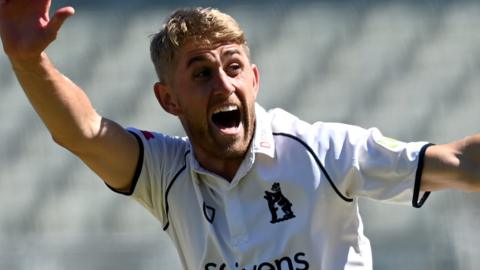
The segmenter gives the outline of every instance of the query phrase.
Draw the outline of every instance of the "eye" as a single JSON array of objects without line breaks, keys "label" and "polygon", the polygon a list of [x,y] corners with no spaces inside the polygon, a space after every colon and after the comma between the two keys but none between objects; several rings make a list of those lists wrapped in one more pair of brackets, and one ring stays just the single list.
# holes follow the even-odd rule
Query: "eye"
[{"label": "eye", "polygon": [[226,71],[226,72],[229,76],[233,77],[241,73],[242,69],[242,65],[241,65],[238,63],[233,63],[229,65],[228,64]]},{"label": "eye", "polygon": [[193,73],[193,75],[194,79],[199,80],[206,80],[210,78],[212,73],[210,69],[206,68],[201,68]]}]

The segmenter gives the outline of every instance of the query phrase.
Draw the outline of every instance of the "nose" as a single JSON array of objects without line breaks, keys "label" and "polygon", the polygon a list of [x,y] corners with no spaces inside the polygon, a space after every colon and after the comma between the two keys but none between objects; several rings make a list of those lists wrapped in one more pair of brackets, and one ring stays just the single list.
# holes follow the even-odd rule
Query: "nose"
[{"label": "nose", "polygon": [[224,95],[229,95],[234,92],[236,88],[235,87],[232,79],[223,69],[219,69],[213,81],[213,89],[215,93],[215,94]]}]

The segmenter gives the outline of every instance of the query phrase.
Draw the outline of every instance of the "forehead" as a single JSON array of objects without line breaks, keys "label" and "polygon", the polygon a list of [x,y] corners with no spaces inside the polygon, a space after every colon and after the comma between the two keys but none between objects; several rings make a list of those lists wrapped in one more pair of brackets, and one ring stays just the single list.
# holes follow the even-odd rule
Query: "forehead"
[{"label": "forehead", "polygon": [[200,45],[196,43],[189,43],[180,48],[177,55],[177,63],[181,65],[186,65],[193,59],[199,57],[207,59],[210,58],[217,58],[221,59],[222,57],[231,56],[237,54],[242,57],[245,57],[248,61],[247,53],[245,47],[242,45],[234,43],[221,44],[209,45],[211,46],[204,45]]}]

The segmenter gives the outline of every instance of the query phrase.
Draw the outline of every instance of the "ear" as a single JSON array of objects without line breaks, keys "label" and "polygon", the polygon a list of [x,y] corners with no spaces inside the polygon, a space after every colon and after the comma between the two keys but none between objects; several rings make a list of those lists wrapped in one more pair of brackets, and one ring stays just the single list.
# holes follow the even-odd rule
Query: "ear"
[{"label": "ear", "polygon": [[255,92],[255,98],[257,95],[259,90],[260,80],[258,67],[254,64],[252,64],[252,69],[254,77],[253,84],[253,88]]},{"label": "ear", "polygon": [[177,101],[174,95],[172,94],[171,89],[169,86],[162,82],[157,82],[154,86],[154,92],[157,99],[157,100],[164,110],[169,113],[173,115],[177,116],[179,115],[181,111]]}]

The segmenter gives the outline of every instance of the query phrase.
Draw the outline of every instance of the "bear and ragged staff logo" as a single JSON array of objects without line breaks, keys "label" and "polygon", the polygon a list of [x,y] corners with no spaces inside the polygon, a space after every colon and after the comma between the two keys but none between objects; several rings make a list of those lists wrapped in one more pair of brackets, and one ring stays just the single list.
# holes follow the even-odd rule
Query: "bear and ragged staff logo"
[{"label": "bear and ragged staff logo", "polygon": [[295,215],[292,210],[292,204],[282,193],[279,182],[275,182],[272,186],[271,191],[265,191],[265,195],[264,197],[268,203],[268,207],[271,213],[271,222],[272,224],[295,218]]}]

